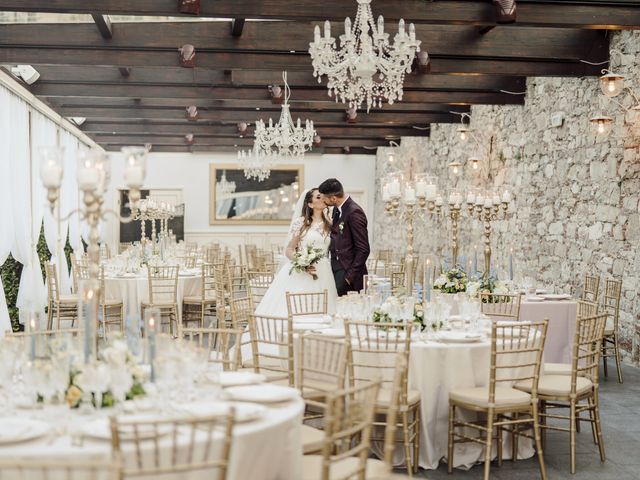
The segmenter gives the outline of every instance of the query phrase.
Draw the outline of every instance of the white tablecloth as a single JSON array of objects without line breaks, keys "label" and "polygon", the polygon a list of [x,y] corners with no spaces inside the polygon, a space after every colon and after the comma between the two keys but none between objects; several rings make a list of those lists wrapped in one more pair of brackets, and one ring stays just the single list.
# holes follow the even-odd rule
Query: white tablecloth
[{"label": "white tablecloth", "polygon": [[[244,423],[237,423],[234,429],[229,468],[227,478],[233,480],[259,479],[264,480],[297,480],[301,478],[302,460],[301,426],[304,409],[304,402],[299,398],[283,406],[270,408],[260,420]],[[3,445],[0,449],[0,458],[36,458],[44,461],[48,456],[53,459],[106,460],[111,456],[111,441],[85,437],[82,446],[73,446],[69,435],[65,433],[60,436],[46,436],[39,439],[15,444]],[[69,411],[65,406],[49,407],[39,411],[20,410],[14,411],[14,416],[33,417],[51,423],[55,428],[72,423],[78,428],[81,424],[92,420],[98,415],[107,415],[106,409],[96,415],[83,416],[77,410]],[[204,480],[211,477],[205,472],[196,472],[190,475],[180,474],[173,476],[163,476],[162,479],[189,480]],[[122,446],[126,464],[135,454],[132,449],[127,450],[129,443],[125,441]]]},{"label": "white tablecloth", "polygon": [[[135,277],[106,277],[105,280],[106,299],[122,299],[124,303],[124,307],[125,315],[131,317],[140,315],[140,306],[142,302],[147,302],[149,298],[148,291],[148,276],[137,276]],[[178,281],[177,294],[179,314],[181,315],[182,305],[182,301],[185,296],[199,296],[201,293],[201,276],[195,275],[191,276],[179,276]]]},{"label": "white tablecloth", "polygon": [[540,302],[530,301],[523,297],[521,304],[520,319],[526,321],[540,321],[548,317],[549,320],[543,358],[543,362],[554,363],[570,363],[571,360],[577,310],[577,302],[573,300],[547,301]]}]

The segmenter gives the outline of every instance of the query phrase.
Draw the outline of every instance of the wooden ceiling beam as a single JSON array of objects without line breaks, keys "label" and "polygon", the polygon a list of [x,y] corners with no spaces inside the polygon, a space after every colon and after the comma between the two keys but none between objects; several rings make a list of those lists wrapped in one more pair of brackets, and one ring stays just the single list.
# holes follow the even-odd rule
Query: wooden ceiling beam
[{"label": "wooden ceiling beam", "polygon": [[[636,29],[640,24],[640,4],[630,1],[601,1],[578,2],[570,0],[518,0],[517,25],[569,28],[598,29]],[[252,0],[217,0],[202,3],[199,16],[217,18],[256,18],[287,19],[301,21],[328,19],[334,21],[343,21],[346,16],[354,17],[356,9],[355,2],[340,0],[274,0],[263,2]],[[421,0],[404,0],[400,2],[377,2],[373,7],[375,15],[382,15],[389,24],[403,18],[408,22],[432,24],[447,23],[480,26],[496,24],[495,10],[491,3],[484,1],[452,0],[432,2]],[[79,13],[99,13],[117,15],[178,16],[175,0],[50,0],[46,2],[39,0],[0,0],[0,10],[30,12]]]},{"label": "wooden ceiling beam", "polygon": [[[175,52],[178,47],[187,44],[193,45],[199,58],[204,53],[231,52],[303,55],[310,65],[308,51],[316,22],[247,22],[242,29],[239,22],[198,22],[118,23],[116,36],[112,38],[110,25],[104,16],[96,15],[97,23],[103,35],[98,35],[92,25],[79,23],[34,24],[5,24],[0,31],[0,46],[72,49],[121,49],[130,52],[170,52],[176,57]],[[603,32],[592,30],[515,27],[495,29],[490,35],[482,35],[477,28],[461,25],[417,25],[416,37],[422,41],[421,47],[432,57],[444,56],[531,59],[575,60],[579,59],[592,60],[591,51],[600,44],[608,45],[608,41]],[[342,25],[334,25],[334,32],[338,32]],[[233,33],[242,35],[229,35],[230,28]],[[196,64],[202,65],[198,58]]]},{"label": "wooden ceiling beam", "polygon": [[[96,66],[136,67],[157,67],[161,69],[181,66],[176,52],[164,51],[151,52],[96,49],[77,49],[6,47],[0,46],[0,64],[56,65],[77,66],[82,65],[92,68]],[[464,74],[475,75],[479,74],[509,76],[599,76],[601,67],[574,61],[537,60],[531,59],[522,60],[514,59],[471,57],[469,58],[452,56],[444,58],[432,56],[431,72],[458,75]],[[307,71],[311,68],[308,54],[266,54],[231,52],[199,52],[197,58],[197,66],[219,70],[268,70]],[[602,54],[592,55],[600,61],[607,58],[606,49],[599,45],[594,45],[591,53],[602,50]]]},{"label": "wooden ceiling beam", "polygon": [[[166,145],[152,146],[151,151],[154,153],[217,153],[224,152],[236,154],[238,147],[222,146],[203,146],[195,144],[190,146],[186,145]],[[368,155],[373,156],[370,158],[374,159],[378,148],[374,147],[365,148],[361,147],[351,147],[347,149],[344,147],[330,147],[328,148],[318,147],[313,149],[313,154],[321,155],[326,154]],[[120,151],[122,147],[131,145],[129,144],[108,144],[104,146],[106,151],[111,151],[115,152]]]}]

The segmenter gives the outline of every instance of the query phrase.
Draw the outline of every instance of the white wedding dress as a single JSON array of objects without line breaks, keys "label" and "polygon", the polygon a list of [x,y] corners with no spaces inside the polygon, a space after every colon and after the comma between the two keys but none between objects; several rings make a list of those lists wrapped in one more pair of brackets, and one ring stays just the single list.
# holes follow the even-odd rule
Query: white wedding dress
[{"label": "white wedding dress", "polygon": [[[292,262],[288,259],[275,276],[272,284],[267,291],[256,309],[256,315],[264,315],[286,317],[288,313],[286,298],[286,293],[302,293],[321,292],[326,289],[328,293],[328,304],[327,309],[329,314],[334,314],[337,292],[328,252],[330,241],[329,233],[324,234],[322,221],[311,225],[301,238],[298,248],[302,249],[310,245],[316,248],[322,248],[326,254],[316,265],[316,280],[308,273],[290,272]],[[300,217],[293,222],[289,235],[290,239],[299,233],[303,226],[304,218]]]}]

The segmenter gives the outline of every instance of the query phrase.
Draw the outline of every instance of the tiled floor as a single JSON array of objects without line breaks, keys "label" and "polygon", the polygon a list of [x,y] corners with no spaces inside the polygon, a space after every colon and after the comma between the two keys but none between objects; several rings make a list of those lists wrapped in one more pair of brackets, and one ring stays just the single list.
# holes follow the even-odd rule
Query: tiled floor
[{"label": "tiled floor", "polygon": [[[565,479],[582,480],[625,480],[640,479],[640,369],[624,366],[624,384],[619,384],[615,376],[615,367],[609,370],[610,375],[608,379],[602,379],[600,395],[601,405],[601,417],[605,439],[606,462],[600,462],[597,446],[593,442],[589,424],[583,423],[582,432],[578,434],[577,458],[577,470],[575,476],[569,473],[569,433],[548,431],[545,452],[546,467],[549,480]],[[538,461],[534,458],[517,462],[505,461],[502,467],[492,464],[491,478],[497,480],[539,479]],[[470,471],[456,470],[449,476],[446,470],[446,463],[442,462],[437,471],[421,470],[418,477],[431,479],[466,480],[482,479],[482,465],[476,465]]]}]

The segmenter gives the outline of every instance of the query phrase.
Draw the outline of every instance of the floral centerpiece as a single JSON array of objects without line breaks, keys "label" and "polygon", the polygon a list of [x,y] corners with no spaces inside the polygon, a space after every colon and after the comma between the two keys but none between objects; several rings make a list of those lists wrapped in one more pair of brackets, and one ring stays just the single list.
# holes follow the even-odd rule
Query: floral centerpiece
[{"label": "floral centerpiece", "polygon": [[[314,247],[313,245],[307,245],[306,247],[299,249],[294,253],[294,257],[291,262],[290,275],[294,272],[302,273],[307,272],[307,269],[316,265],[325,255],[323,248]],[[310,273],[313,279],[317,281],[318,276],[314,273]]]},{"label": "floral centerpiece", "polygon": [[468,278],[464,270],[458,268],[454,268],[443,272],[435,281],[432,289],[441,291],[442,293],[453,294],[463,292],[465,292],[467,288]]},{"label": "floral centerpiece", "polygon": [[[500,295],[508,295],[509,290],[506,284],[498,280],[493,276],[485,277],[483,277],[477,281],[469,283],[467,290],[468,293],[471,298],[478,298],[480,294],[489,293]],[[490,301],[497,301],[494,296]]]},{"label": "floral centerpiece", "polygon": [[404,321],[420,324],[423,329],[423,320],[424,314],[422,304],[418,302],[415,298],[408,296],[389,296],[382,304],[373,311],[372,318],[373,322],[378,323],[390,323]]},{"label": "floral centerpiece", "polygon": [[83,401],[90,398],[93,405],[103,407],[112,407],[116,402],[133,399],[146,393],[142,385],[146,375],[143,369],[137,364],[128,347],[125,339],[120,336],[113,336],[107,347],[100,350],[101,359],[91,364],[78,363],[71,366],[69,384],[65,396],[66,403],[72,408],[78,408]]}]

